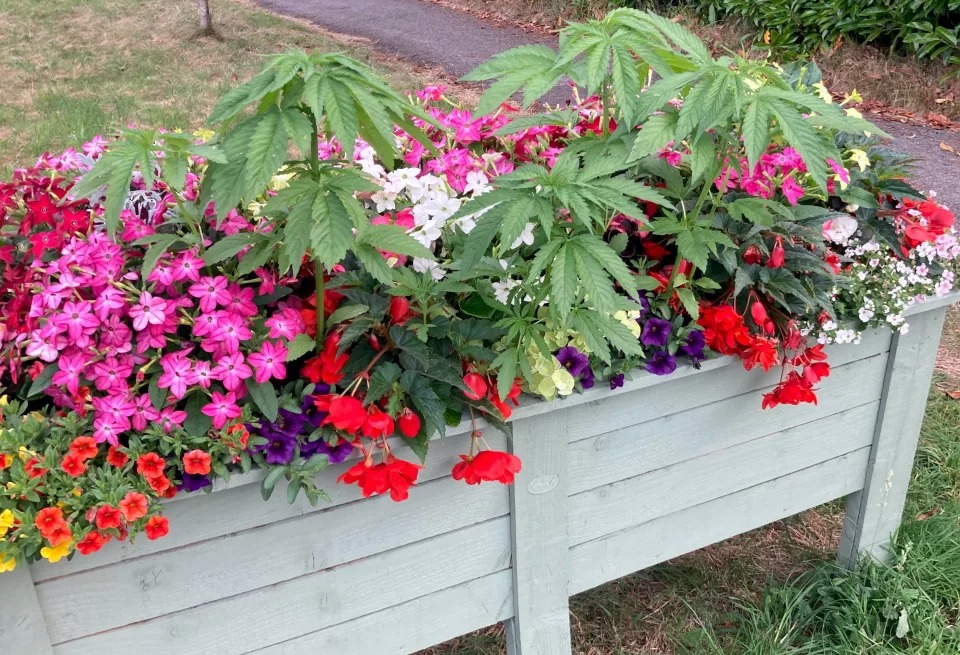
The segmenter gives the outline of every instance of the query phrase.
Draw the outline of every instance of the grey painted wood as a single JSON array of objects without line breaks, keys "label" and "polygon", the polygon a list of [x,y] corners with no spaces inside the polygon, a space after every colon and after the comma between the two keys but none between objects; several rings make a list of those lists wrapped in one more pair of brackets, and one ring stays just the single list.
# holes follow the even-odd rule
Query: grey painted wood
[{"label": "grey painted wood", "polygon": [[854,494],[848,500],[843,532],[838,555],[839,562],[852,567],[863,554],[885,561],[890,558],[885,546],[900,523],[935,361],[939,340],[946,312],[946,306],[910,316],[910,331],[906,335],[894,334],[886,373],[869,468],[862,491]]},{"label": "grey painted wood", "polygon": [[[271,586],[153,619],[56,645],[56,655],[102,655],[106,654],[169,655],[234,655],[274,645],[510,568],[510,525],[507,516],[497,519]],[[289,544],[269,542],[261,544],[261,553],[265,561]],[[236,571],[234,575],[245,575],[247,571]]]},{"label": "grey painted wood", "polygon": [[[823,419],[866,402],[879,399],[886,362],[883,354],[834,367],[830,377],[822,382],[818,405],[808,405],[801,408],[788,406],[765,410],[761,406],[761,395],[757,392],[750,392],[677,413],[670,414],[588,439],[571,441],[568,457],[570,479],[569,492],[574,494],[733,446],[740,443]],[[625,414],[644,414],[649,406],[643,401],[626,410]]]},{"label": "grey painted wood", "polygon": [[561,655],[571,653],[568,598],[567,484],[567,418],[569,410],[559,409],[533,419],[524,419],[515,423],[511,449],[523,461],[523,468],[511,490],[511,517],[514,588],[514,618],[505,623],[508,655]]},{"label": "grey painted wood", "polygon": [[[583,439],[743,394],[746,401],[751,393],[756,396],[756,403],[760,402],[759,394],[770,389],[780,381],[779,368],[764,374],[759,368],[747,373],[737,361],[735,366],[706,368],[694,377],[675,379],[673,375],[660,378],[660,384],[644,389],[642,393],[619,394],[601,390],[590,403],[578,405],[569,418],[568,431],[572,441]],[[832,346],[828,348],[831,366],[838,367],[888,351],[891,337],[889,330],[875,331],[865,333],[862,343],[856,346]],[[806,411],[810,406],[788,408],[800,413]],[[565,407],[569,399],[563,399],[558,406]]]},{"label": "grey painted wood", "polygon": [[[41,582],[168,550],[178,549],[190,544],[212,539],[312,513],[321,512],[346,504],[364,502],[356,486],[337,484],[336,479],[348,465],[330,467],[318,476],[317,484],[326,490],[332,499],[313,508],[302,495],[294,504],[288,504],[285,496],[286,486],[281,483],[268,503],[262,500],[258,484],[249,484],[210,494],[185,494],[183,501],[165,505],[164,514],[170,519],[171,531],[165,538],[154,541],[143,539],[120,545],[114,541],[97,553],[54,564],[39,562],[31,565],[34,580]],[[410,490],[410,502],[416,502],[426,494],[420,492],[427,482],[449,476],[452,468],[469,446],[469,439],[462,434],[434,442],[425,467],[420,473],[418,486]],[[489,432],[487,439],[493,449],[507,449],[507,439],[498,432]]]},{"label": "grey painted wood", "polygon": [[472,488],[449,477],[429,482],[406,502],[397,504],[386,496],[341,506],[184,547],[57,579],[36,586],[44,615],[59,617],[50,626],[50,636],[56,644],[290,580],[505,515],[509,512],[509,488],[499,484]]},{"label": "grey painted wood", "polygon": [[309,653],[320,655],[335,654],[366,655],[405,655],[513,617],[512,573],[506,570],[431,594],[273,646],[255,651],[249,655],[302,655]]},{"label": "grey painted wood", "polygon": [[573,547],[570,554],[570,595],[574,594],[708,545],[794,514],[845,495],[860,487],[870,451],[868,447],[846,455],[747,489],[706,502],[602,538]]},{"label": "grey painted wood", "polygon": [[[568,521],[569,541],[572,546],[744,489],[868,446],[872,443],[873,426],[878,405],[877,401],[827,418],[741,444],[582,493],[571,497]],[[674,436],[677,447],[682,447],[682,437]]]},{"label": "grey painted wood", "polygon": [[49,655],[53,653],[45,619],[37,599],[34,585],[27,566],[21,564],[13,571],[0,575],[0,650],[5,655]]}]

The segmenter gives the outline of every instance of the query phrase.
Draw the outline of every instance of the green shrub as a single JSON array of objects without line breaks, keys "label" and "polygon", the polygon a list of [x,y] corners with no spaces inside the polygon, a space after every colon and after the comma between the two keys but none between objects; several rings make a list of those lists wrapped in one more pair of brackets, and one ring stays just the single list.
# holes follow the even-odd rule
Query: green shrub
[{"label": "green shrub", "polygon": [[939,59],[948,64],[960,64],[960,0],[702,0],[702,12],[712,18],[725,15],[738,17],[759,30],[764,41],[779,52],[812,52],[844,40],[849,40],[913,54],[922,59]]}]

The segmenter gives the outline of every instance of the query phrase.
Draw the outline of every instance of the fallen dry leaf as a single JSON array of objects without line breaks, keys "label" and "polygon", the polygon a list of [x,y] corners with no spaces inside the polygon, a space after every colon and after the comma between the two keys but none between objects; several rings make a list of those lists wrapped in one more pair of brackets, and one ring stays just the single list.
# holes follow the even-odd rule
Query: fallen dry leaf
[{"label": "fallen dry leaf", "polygon": [[956,390],[952,390],[954,391],[946,391],[945,394],[946,395],[952,399],[956,400],[960,400],[960,391]]},{"label": "fallen dry leaf", "polygon": [[945,151],[955,153],[956,155],[956,150],[951,146],[941,141],[939,145],[940,149]]},{"label": "fallen dry leaf", "polygon": [[942,508],[937,508],[921,513],[916,516],[916,521],[923,521],[938,515],[943,512]]}]

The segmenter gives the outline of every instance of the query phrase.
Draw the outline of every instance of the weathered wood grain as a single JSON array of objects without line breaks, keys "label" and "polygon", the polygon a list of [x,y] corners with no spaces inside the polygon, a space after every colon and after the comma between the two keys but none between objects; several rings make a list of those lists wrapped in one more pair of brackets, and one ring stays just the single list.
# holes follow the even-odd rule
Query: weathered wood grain
[{"label": "weathered wood grain", "polygon": [[554,412],[515,423],[511,450],[523,461],[523,468],[511,489],[511,525],[513,557],[514,617],[505,624],[508,655],[560,655],[571,652],[568,599],[568,550],[566,518],[567,514],[567,424],[568,410],[560,409]]},{"label": "weathered wood grain", "polygon": [[570,555],[571,574],[569,592],[574,594],[708,545],[843,496],[859,488],[869,455],[868,447],[764,483],[677,512],[572,548]]},{"label": "weathered wood grain", "polygon": [[[878,403],[876,401],[827,418],[741,444],[572,496],[570,500],[568,521],[569,541],[572,546],[747,488],[862,448],[871,444]],[[662,435],[664,439],[673,440],[677,448],[683,448],[683,435]],[[702,426],[702,430],[711,432],[712,426]]]},{"label": "weathered wood grain", "polygon": [[[738,444],[825,418],[864,403],[879,399],[887,357],[881,354],[834,368],[830,377],[823,381],[820,388],[818,405],[790,406],[762,410],[760,392],[754,391],[658,418],[588,439],[571,442],[568,457],[570,494],[575,494]],[[638,403],[624,414],[647,412],[646,403]]]},{"label": "weathered wood grain", "polygon": [[306,653],[365,655],[405,655],[513,617],[512,575],[510,571],[501,571],[420,598],[270,647],[254,651],[248,655],[302,655]]},{"label": "weathered wood grain", "polygon": [[843,565],[854,566],[861,556],[868,555],[883,561],[890,559],[885,547],[901,520],[941,332],[946,312],[946,306],[911,316],[908,335],[894,334],[886,373],[869,468],[863,490],[849,497],[838,559]]},{"label": "weathered wood grain", "polygon": [[[49,655],[53,653],[45,619],[37,599],[34,585],[27,566],[20,565],[13,571],[0,575],[0,650],[3,655]],[[57,617],[52,615],[51,619],[55,621]]]},{"label": "weathered wood grain", "polygon": [[[56,655],[93,655],[134,653],[141,655],[234,655],[274,645],[509,568],[510,564],[510,524],[507,516],[344,565],[300,577],[293,580],[124,627],[56,645]],[[289,544],[268,542],[259,547],[265,561]],[[236,571],[233,575],[246,575],[248,571]]]},{"label": "weathered wood grain", "polygon": [[[247,530],[307,514],[325,511],[349,503],[365,502],[356,486],[337,484],[336,479],[344,469],[344,465],[331,467],[321,473],[316,483],[331,496],[331,500],[312,507],[302,495],[293,505],[286,502],[284,482],[279,485],[268,503],[262,500],[258,484],[245,485],[210,494],[201,493],[185,495],[184,501],[165,505],[165,515],[170,519],[171,533],[157,542],[139,538],[136,542],[121,544],[112,542],[100,552],[51,565],[43,561],[31,565],[34,581],[41,582],[132,559]],[[418,486],[410,490],[411,501],[415,501],[424,495],[419,488],[428,482],[448,476],[453,466],[469,446],[469,437],[462,434],[434,442],[424,469],[420,473]],[[507,449],[506,438],[498,432],[488,431],[487,439],[491,448]]]},{"label": "weathered wood grain", "polygon": [[[48,628],[55,644],[276,584],[495,518],[509,513],[509,488],[498,484],[472,488],[449,477],[425,483],[419,493],[402,503],[395,503],[386,495],[359,503],[340,506],[188,546],[41,583],[36,587],[41,607],[46,615],[58,617]],[[266,547],[272,551],[269,557],[263,557]],[[284,544],[274,548],[267,544]]]}]

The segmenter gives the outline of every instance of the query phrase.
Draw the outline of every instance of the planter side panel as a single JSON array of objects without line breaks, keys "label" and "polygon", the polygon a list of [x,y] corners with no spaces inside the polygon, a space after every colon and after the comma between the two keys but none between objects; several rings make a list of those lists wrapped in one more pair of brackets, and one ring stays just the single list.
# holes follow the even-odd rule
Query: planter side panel
[{"label": "planter side panel", "polygon": [[[701,382],[729,392],[724,398],[585,439],[571,435],[569,463],[570,490],[568,526],[571,571],[569,585],[571,594],[861,489],[874,434],[888,356],[881,338],[870,348],[833,348],[834,373],[820,384],[820,405],[761,410],[761,389],[743,393],[740,386],[725,383],[726,369],[705,372]],[[633,399],[636,408],[648,407],[647,390],[640,390]],[[742,378],[753,376],[737,370]]]},{"label": "planter side panel", "polygon": [[[287,516],[282,488],[268,505],[278,511],[280,520],[124,560],[103,567],[47,579],[37,584],[37,594],[50,631],[55,653],[76,655],[90,653],[182,653],[238,655],[305,638],[311,643],[336,643],[339,638],[357,634],[378,614],[390,622],[408,612],[407,603],[443,608],[435,620],[410,631],[401,643],[428,645],[472,629],[510,617],[513,599],[508,600],[511,554],[508,489],[498,484],[472,488],[447,476],[428,481],[411,490],[411,499],[399,505],[384,497],[340,503]],[[204,503],[211,502],[238,522],[259,501],[257,484],[175,503],[186,514],[205,515]],[[437,463],[448,471],[467,444],[465,436],[437,442]],[[490,432],[487,436],[493,447],[506,447],[504,436]],[[235,494],[234,506],[224,509],[218,497]],[[342,467],[324,473],[334,478]],[[407,652],[399,644],[393,653]]]}]

